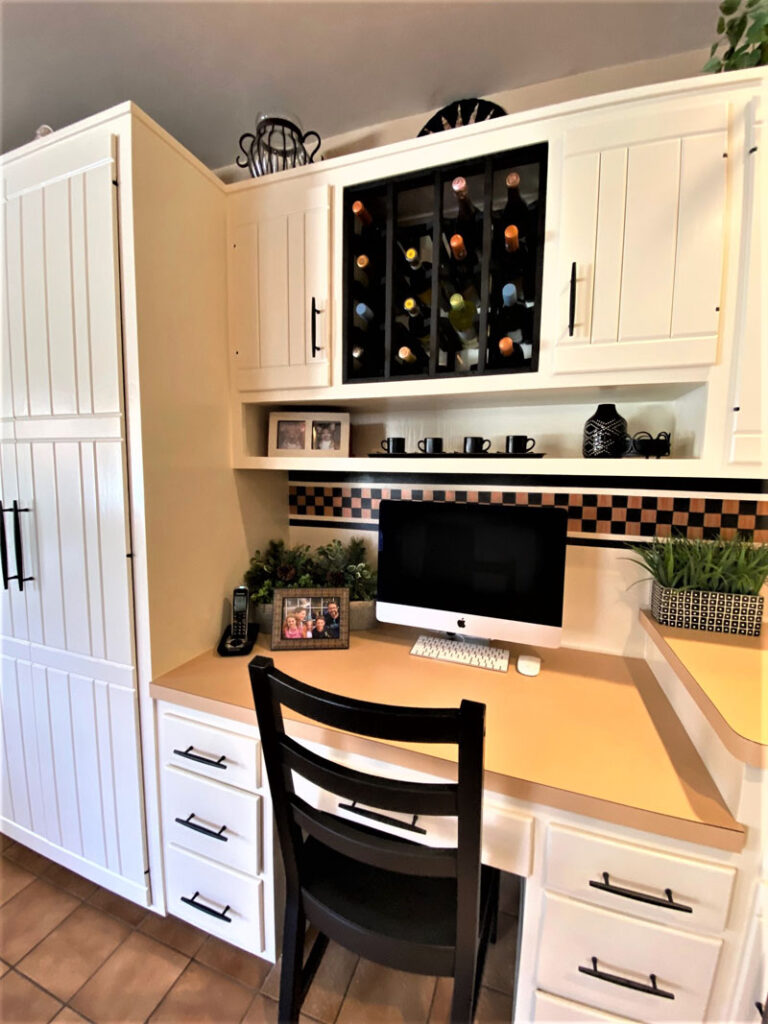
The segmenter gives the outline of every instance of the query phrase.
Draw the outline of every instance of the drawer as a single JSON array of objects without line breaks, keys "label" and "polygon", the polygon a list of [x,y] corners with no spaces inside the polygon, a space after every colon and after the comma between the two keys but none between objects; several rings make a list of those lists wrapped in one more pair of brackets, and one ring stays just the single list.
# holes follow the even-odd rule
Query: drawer
[{"label": "drawer", "polygon": [[164,842],[169,842],[253,876],[262,871],[261,816],[262,797],[167,766],[162,770],[162,804]]},{"label": "drawer", "polygon": [[260,744],[257,739],[207,725],[198,721],[173,714],[164,713],[160,715],[159,731],[161,763],[173,765],[228,785],[251,791],[260,787]]},{"label": "drawer", "polygon": [[260,956],[265,950],[262,882],[206,860],[192,853],[171,845],[165,845],[165,866],[167,905],[168,912],[244,950]]},{"label": "drawer", "polygon": [[[736,869],[597,836],[558,825],[551,825],[548,831],[545,876],[545,886],[619,912],[634,915],[675,927],[721,932],[726,926]],[[674,909],[669,903],[665,890],[670,890],[675,903],[692,909],[690,913]],[[625,893],[596,888],[591,882],[605,884],[604,873],[608,873],[608,883],[612,889],[625,889]],[[642,897],[661,900],[663,906],[643,901]]]},{"label": "drawer", "polygon": [[591,1024],[603,1022],[607,1024],[632,1024],[626,1018],[599,1011],[593,1008],[554,996],[538,990],[535,995],[534,1021],[538,1024],[543,1021],[549,1024]]},{"label": "drawer", "polygon": [[[537,987],[565,998],[639,1021],[703,1021],[722,943],[718,940],[661,926],[547,893],[544,904],[544,921],[540,938]],[[598,972],[650,987],[650,974],[655,974],[657,988],[672,995],[671,999],[621,986],[617,981],[581,973],[580,968],[593,969],[596,956]]]}]

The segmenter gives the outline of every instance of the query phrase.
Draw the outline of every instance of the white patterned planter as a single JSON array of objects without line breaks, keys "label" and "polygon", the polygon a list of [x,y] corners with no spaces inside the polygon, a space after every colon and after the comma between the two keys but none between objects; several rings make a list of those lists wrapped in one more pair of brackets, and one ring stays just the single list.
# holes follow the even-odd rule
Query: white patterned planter
[{"label": "white patterned planter", "polygon": [[704,631],[752,636],[759,636],[761,632],[764,598],[759,595],[743,595],[727,594],[711,591],[686,591],[663,587],[654,579],[652,588],[651,611],[653,618],[661,624]]}]

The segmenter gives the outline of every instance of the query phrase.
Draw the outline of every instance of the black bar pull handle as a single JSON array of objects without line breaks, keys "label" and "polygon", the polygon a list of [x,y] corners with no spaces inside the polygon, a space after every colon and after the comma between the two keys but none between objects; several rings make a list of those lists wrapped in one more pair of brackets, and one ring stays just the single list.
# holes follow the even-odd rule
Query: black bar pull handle
[{"label": "black bar pull handle", "polygon": [[16,575],[7,577],[8,581],[16,578],[20,592],[24,590],[24,583],[33,580],[34,576],[25,576],[23,564],[23,552],[20,513],[29,511],[29,508],[20,508],[17,499],[12,502],[13,521],[14,543],[16,562]]},{"label": "black bar pull handle", "polygon": [[576,278],[577,266],[576,262],[572,262],[570,280],[569,309],[569,313],[568,332],[569,336],[573,336],[574,332],[576,297]]},{"label": "black bar pull handle", "polygon": [[671,888],[664,889],[665,897],[653,896],[634,890],[616,886],[610,883],[610,877],[608,872],[602,872],[603,882],[598,882],[590,879],[589,885],[597,889],[626,898],[676,911],[687,913],[693,913],[692,907],[674,901]]},{"label": "black bar pull handle", "polygon": [[317,325],[316,320],[317,316],[325,312],[318,308],[314,295],[311,301],[311,337],[312,357],[315,358],[320,350],[321,352],[324,347],[317,344]]},{"label": "black bar pull handle", "polygon": [[197,902],[197,898],[199,895],[199,891],[196,891],[191,899],[182,895],[181,901],[208,915],[225,922],[231,923],[232,919],[226,915],[231,908],[228,904],[224,910],[220,912],[208,907],[201,903]]},{"label": "black bar pull handle", "polygon": [[674,993],[658,988],[656,975],[652,973],[649,977],[651,984],[647,985],[621,976],[598,970],[598,957],[591,957],[592,967],[588,968],[580,965],[578,968],[579,972],[616,985],[659,997],[667,999],[675,999]]},{"label": "black bar pull handle", "polygon": [[339,803],[339,809],[347,810],[359,815],[381,823],[395,826],[399,828],[423,835],[428,834],[425,828],[415,825],[419,815],[413,815],[410,823],[404,822],[382,813],[357,806],[356,801],[349,803]]},{"label": "black bar pull handle", "polygon": [[3,587],[6,591],[9,589],[8,565],[7,548],[7,541],[4,518],[4,513],[12,510],[4,508],[0,500],[0,561],[2,569]]},{"label": "black bar pull handle", "polygon": [[191,745],[185,750],[174,749],[173,753],[177,755],[199,763],[225,770],[227,769],[227,765],[223,763],[225,760],[225,755],[221,755],[221,757],[216,760],[200,755],[192,753],[195,748]]},{"label": "black bar pull handle", "polygon": [[192,813],[185,819],[176,816],[175,822],[183,826],[207,836],[221,841],[228,842],[228,837],[223,834],[228,828],[224,825],[217,831],[198,824],[192,821],[196,814]]}]

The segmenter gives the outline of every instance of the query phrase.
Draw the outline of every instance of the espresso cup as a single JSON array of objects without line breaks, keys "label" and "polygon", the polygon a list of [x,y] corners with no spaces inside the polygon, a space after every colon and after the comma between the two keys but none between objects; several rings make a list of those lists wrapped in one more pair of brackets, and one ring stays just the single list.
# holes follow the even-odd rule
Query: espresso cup
[{"label": "espresso cup", "polygon": [[426,454],[441,454],[443,451],[443,441],[442,437],[426,437],[426,438],[419,440],[417,444],[419,451]]},{"label": "espresso cup", "polygon": [[387,437],[381,441],[381,448],[386,452],[390,454],[405,454],[405,437]]},{"label": "espresso cup", "polygon": [[489,450],[491,443],[490,439],[485,439],[481,437],[465,436],[464,441],[464,453],[469,454],[478,454],[486,452]]},{"label": "espresso cup", "polygon": [[523,455],[529,452],[534,448],[536,441],[534,438],[523,435],[507,435],[506,440],[506,452],[509,454]]}]

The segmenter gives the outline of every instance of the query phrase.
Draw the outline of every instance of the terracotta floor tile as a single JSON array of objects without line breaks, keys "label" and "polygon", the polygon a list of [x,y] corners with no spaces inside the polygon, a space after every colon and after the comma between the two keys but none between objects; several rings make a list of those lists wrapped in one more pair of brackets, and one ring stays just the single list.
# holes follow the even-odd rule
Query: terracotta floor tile
[{"label": "terracotta floor tile", "polygon": [[[357,955],[330,941],[302,1007],[307,1015],[323,1024],[334,1024],[359,958]],[[280,969],[281,960],[271,971],[261,989],[262,994],[274,1000],[279,999]]]},{"label": "terracotta floor tile", "polygon": [[173,986],[150,1018],[152,1024],[210,1024],[238,1024],[253,998],[252,991],[232,980],[200,964],[192,962]]},{"label": "terracotta floor tile", "polygon": [[2,960],[0,960],[0,977],[4,976],[5,973],[10,969],[9,965]]},{"label": "terracotta floor tile", "polygon": [[223,973],[253,989],[259,989],[274,965],[235,947],[213,936],[209,936],[194,956],[197,961]]},{"label": "terracotta floor tile", "polygon": [[147,912],[146,908],[132,902],[104,888],[99,888],[88,898],[88,902],[99,909],[120,918],[133,927],[138,926],[143,920]]},{"label": "terracotta floor tile", "polygon": [[135,931],[109,958],[70,1001],[74,1009],[97,1024],[139,1024],[147,1019],[186,967],[188,959],[172,949]]},{"label": "terracotta floor tile", "polygon": [[78,901],[72,896],[38,878],[0,908],[0,956],[12,965],[24,956],[78,906]]},{"label": "terracotta floor tile", "polygon": [[0,981],[0,1019],[6,1024],[47,1024],[61,1008],[61,1003],[37,987],[14,971],[10,971]]},{"label": "terracotta floor tile", "polygon": [[[278,1024],[278,1003],[258,993],[254,998],[241,1024]],[[299,1016],[299,1024],[317,1024],[312,1018],[301,1012]]]},{"label": "terracotta floor tile", "polygon": [[3,855],[11,859],[22,867],[31,872],[38,875],[42,874],[54,863],[44,856],[19,843],[15,843],[12,847],[5,851]]},{"label": "terracotta floor tile", "polygon": [[15,841],[8,836],[4,834],[0,833],[0,853],[4,853],[8,849],[15,845]]},{"label": "terracotta floor tile", "polygon": [[0,905],[2,905],[35,880],[35,875],[23,868],[13,860],[0,856]]},{"label": "terracotta floor tile", "polygon": [[127,925],[86,904],[82,904],[56,928],[18,964],[18,970],[66,1003],[77,992],[131,932]]},{"label": "terracotta floor tile", "polygon": [[43,876],[46,880],[82,899],[86,899],[98,890],[98,885],[90,880],[59,864],[52,864],[45,872]]},{"label": "terracotta floor tile", "polygon": [[495,944],[489,944],[485,964],[482,981],[482,985],[510,995],[514,993],[518,919],[506,914],[500,913],[499,919],[497,940]]},{"label": "terracotta floor tile", "polygon": [[[512,1019],[512,997],[503,993],[492,990],[483,986],[480,990],[474,1018],[474,1024],[508,1024]],[[450,1012],[453,989],[453,979],[441,977],[438,982],[428,1024],[450,1024]]]},{"label": "terracotta floor tile", "polygon": [[85,1018],[84,1018],[69,1007],[64,1007],[53,1019],[52,1024],[88,1024]]},{"label": "terracotta floor tile", "polygon": [[139,926],[140,931],[178,950],[188,956],[193,957],[207,937],[206,933],[183,921],[170,915],[165,917],[149,911]]},{"label": "terracotta floor tile", "polygon": [[357,966],[337,1019],[337,1024],[360,1024],[364,1021],[379,1024],[426,1024],[435,991],[436,981],[434,977],[405,973],[361,959]]}]

